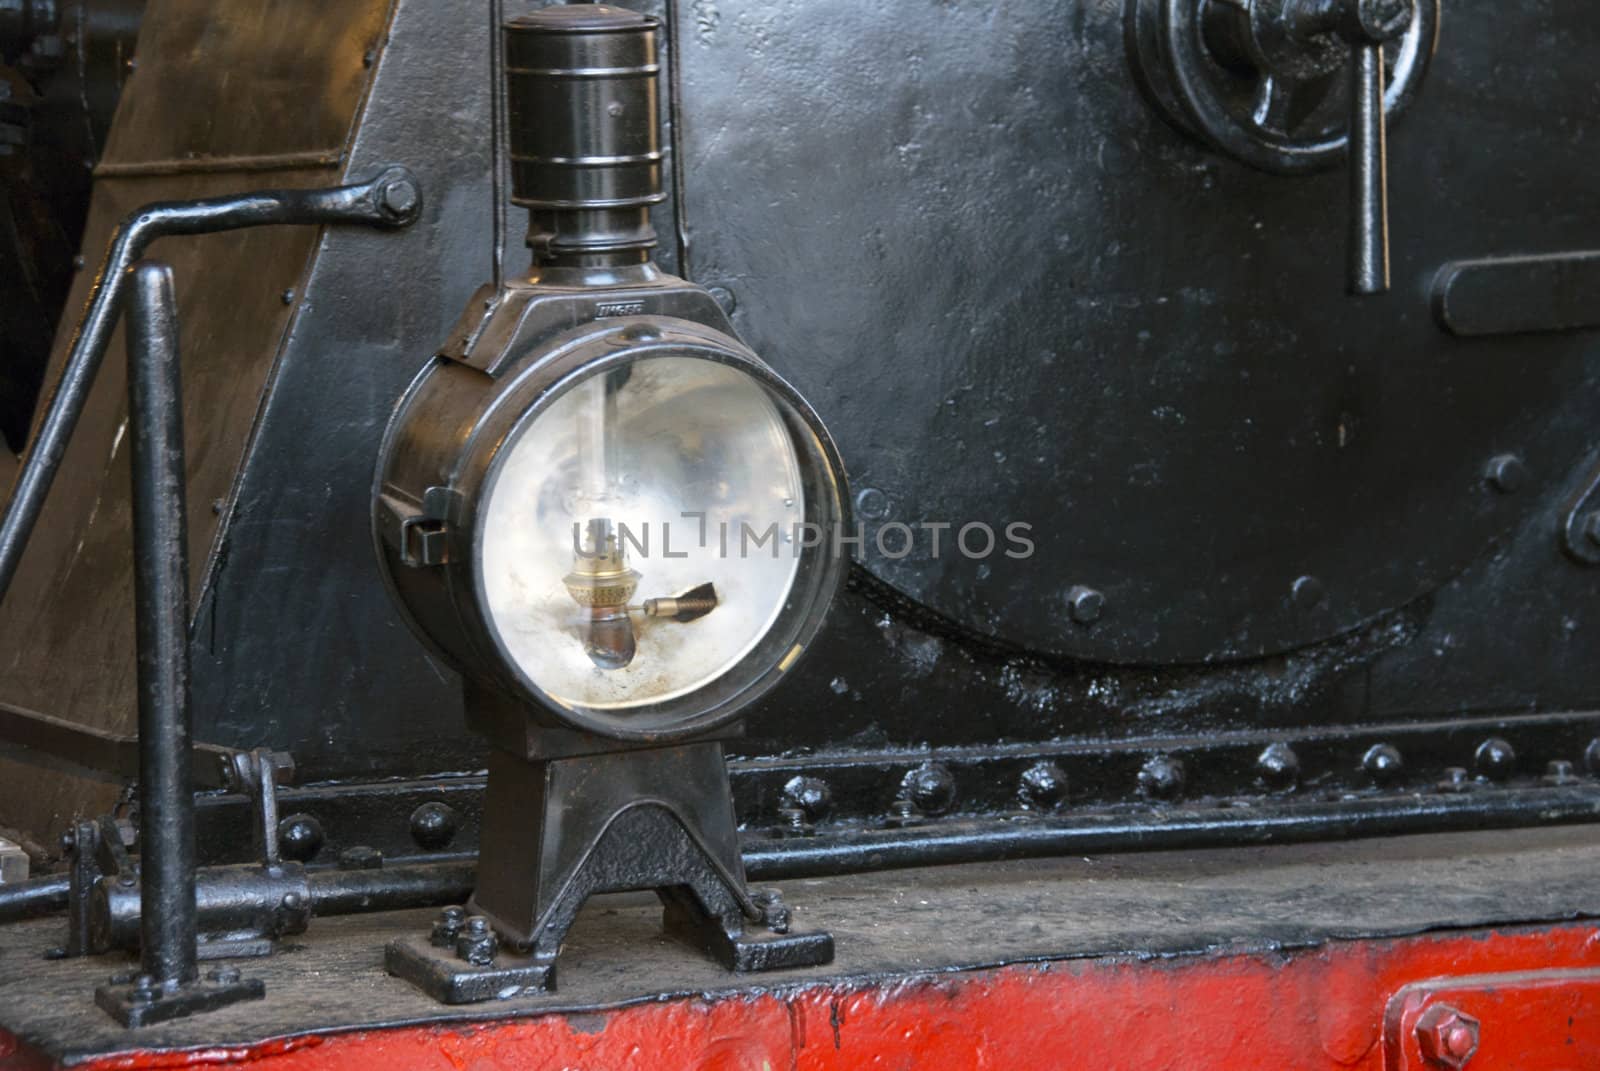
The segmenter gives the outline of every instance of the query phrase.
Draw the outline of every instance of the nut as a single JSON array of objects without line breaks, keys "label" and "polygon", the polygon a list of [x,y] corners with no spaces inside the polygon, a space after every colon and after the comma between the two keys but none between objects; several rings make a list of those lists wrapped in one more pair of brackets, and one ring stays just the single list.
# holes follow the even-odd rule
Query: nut
[{"label": "nut", "polygon": [[1416,1023],[1415,1031],[1422,1054],[1433,1065],[1458,1071],[1466,1064],[1477,1050],[1480,1036],[1480,1024],[1478,1020],[1446,1004],[1435,1004],[1427,1009]]}]

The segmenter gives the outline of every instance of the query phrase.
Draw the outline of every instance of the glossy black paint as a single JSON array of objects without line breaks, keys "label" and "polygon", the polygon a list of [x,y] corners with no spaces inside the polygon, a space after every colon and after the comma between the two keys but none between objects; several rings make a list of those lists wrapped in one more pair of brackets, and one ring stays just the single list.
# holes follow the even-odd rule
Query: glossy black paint
[{"label": "glossy black paint", "polygon": [[[1012,813],[1022,772],[1043,760],[1066,774],[1065,814],[1129,805],[1126,845],[1183,803],[1140,803],[1137,773],[1157,753],[1182,760],[1188,792],[1239,800],[1338,836],[1383,826],[1368,810],[1325,821],[1289,809],[1303,791],[1366,791],[1363,756],[1383,744],[1400,753],[1382,772],[1415,796],[1419,822],[1490,735],[1513,745],[1517,777],[1535,783],[1551,759],[1576,763],[1599,731],[1600,670],[1588,653],[1600,611],[1600,578],[1565,547],[1564,526],[1595,480],[1593,334],[1586,330],[1456,337],[1437,328],[1429,298],[1439,268],[1467,260],[1600,249],[1600,224],[1589,209],[1600,98],[1586,58],[1600,46],[1600,14],[1539,0],[1500,11],[1449,4],[1438,51],[1392,142],[1393,292],[1357,303],[1341,294],[1345,177],[1337,171],[1292,177],[1259,173],[1176,131],[1139,90],[1125,49],[1122,3],[954,6],[922,19],[896,5],[720,2],[655,6],[680,119],[663,131],[673,193],[655,221],[698,281],[723,293],[738,331],[809,397],[838,436],[868,521],[1031,521],[1039,546],[1027,561],[885,556],[872,541],[825,634],[783,689],[754,709],[731,766],[740,816],[754,834],[779,827],[783,785],[798,775],[829,782],[832,823],[889,821],[905,774],[929,760],[949,765],[958,786],[950,814],[905,829]],[[457,680],[411,640],[384,593],[363,529],[375,440],[402,388],[485,277],[495,245],[520,248],[522,214],[497,221],[488,23],[441,2],[398,4],[348,154],[353,169],[411,156],[430,193],[423,225],[401,236],[329,234],[306,270],[278,363],[207,561],[194,631],[201,740],[291,750],[327,806],[324,857],[365,837],[403,856],[422,789],[378,815],[386,777],[424,782],[454,802],[472,793],[444,775],[481,770],[485,756],[462,727]],[[1258,756],[1283,739],[1299,759],[1295,796],[1267,782]],[[1515,456],[1520,479],[1492,479],[1491,463]],[[376,832],[353,831],[341,814],[371,812]],[[1100,595],[1097,614],[1076,612],[1083,589]],[[803,850],[803,838],[774,838],[766,851]],[[471,803],[454,848],[474,836]],[[234,804],[205,801],[203,824]]]}]

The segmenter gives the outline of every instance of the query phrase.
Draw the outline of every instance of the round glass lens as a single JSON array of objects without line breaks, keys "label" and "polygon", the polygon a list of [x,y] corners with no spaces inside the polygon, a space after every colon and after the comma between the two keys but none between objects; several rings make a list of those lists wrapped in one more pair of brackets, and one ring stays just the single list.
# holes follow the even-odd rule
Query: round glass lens
[{"label": "round glass lens", "polygon": [[584,379],[511,435],[480,506],[481,585],[492,629],[519,671],[544,694],[564,706],[615,710],[661,703],[701,689],[736,666],[774,625],[787,603],[806,538],[801,466],[788,430],[773,400],[755,378],[710,359],[648,357]]}]

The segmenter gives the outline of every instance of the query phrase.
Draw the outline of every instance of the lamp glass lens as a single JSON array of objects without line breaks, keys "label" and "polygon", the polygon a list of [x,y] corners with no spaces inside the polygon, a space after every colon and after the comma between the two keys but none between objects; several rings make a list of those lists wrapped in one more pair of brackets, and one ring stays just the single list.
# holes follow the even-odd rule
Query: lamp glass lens
[{"label": "lamp glass lens", "polygon": [[677,699],[715,681],[742,661],[785,612],[806,536],[801,465],[788,428],[764,386],[742,370],[698,357],[648,357],[589,376],[514,431],[484,492],[479,513],[480,580],[491,627],[519,671],[546,696],[565,706],[617,711]]}]

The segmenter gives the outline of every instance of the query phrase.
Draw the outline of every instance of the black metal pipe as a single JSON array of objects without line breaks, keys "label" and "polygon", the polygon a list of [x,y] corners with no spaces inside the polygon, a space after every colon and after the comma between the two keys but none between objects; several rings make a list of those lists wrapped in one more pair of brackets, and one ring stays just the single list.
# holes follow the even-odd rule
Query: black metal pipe
[{"label": "black metal pipe", "polygon": [[133,268],[128,286],[127,339],[131,445],[139,736],[141,951],[144,972],[161,984],[183,984],[197,977],[196,851],[193,782],[189,756],[192,723],[188,642],[188,563],[177,312],[172,270],[164,264],[142,263]]},{"label": "black metal pipe", "polygon": [[370,182],[324,189],[267,191],[231,197],[150,204],[128,217],[118,228],[94,282],[84,315],[75,331],[67,360],[17,479],[0,526],[0,602],[5,597],[94,381],[116,323],[127,282],[128,269],[154,240],[167,236],[194,235],[265,225],[354,223],[387,227],[407,226],[417,218],[422,204],[419,188],[407,168],[390,166]]},{"label": "black metal pipe", "polygon": [[52,914],[68,906],[70,879],[64,875],[37,878],[15,883],[0,884],[0,924],[9,923]]},{"label": "black metal pipe", "polygon": [[[1147,814],[1035,817],[1012,820],[946,819],[901,829],[843,829],[810,837],[776,839],[758,830],[744,835],[742,860],[749,878],[766,881],[958,863],[1106,852],[1211,848],[1331,840],[1354,836],[1394,835],[1560,825],[1600,820],[1600,791],[1593,783],[1535,789],[1475,789],[1452,795],[1389,797],[1300,804],[1259,814],[1243,809],[1177,809],[1159,820]],[[471,894],[476,878],[476,860],[470,853],[436,857],[430,863],[363,870],[317,869],[305,873],[313,917],[459,904]],[[237,915],[249,867],[231,867],[232,877],[213,876],[200,884],[201,921],[204,929],[221,928]],[[9,891],[0,886],[0,924],[60,909],[65,900],[65,879],[48,879]],[[255,885],[255,910],[269,912],[280,906],[281,888],[274,882]]]},{"label": "black metal pipe", "polygon": [[1390,286],[1386,159],[1384,63],[1381,45],[1366,43],[1353,47],[1351,61],[1351,121],[1349,133],[1351,213],[1349,247],[1349,286],[1351,293],[1364,296],[1385,293]]}]

